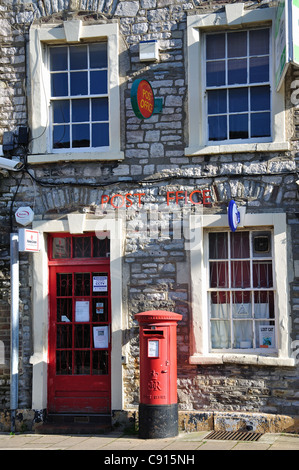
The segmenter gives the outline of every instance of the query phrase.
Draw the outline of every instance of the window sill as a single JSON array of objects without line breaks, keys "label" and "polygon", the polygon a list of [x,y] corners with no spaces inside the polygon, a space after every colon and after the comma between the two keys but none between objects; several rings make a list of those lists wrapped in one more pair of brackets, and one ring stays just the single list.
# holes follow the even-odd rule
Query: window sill
[{"label": "window sill", "polygon": [[28,163],[32,164],[45,163],[65,162],[82,161],[95,161],[118,160],[124,160],[124,153],[120,151],[116,151],[110,150],[112,151],[99,152],[101,151],[96,151],[80,153],[71,152],[67,153],[59,153],[31,155],[28,155]]},{"label": "window sill", "polygon": [[233,153],[258,152],[267,152],[286,151],[290,150],[290,142],[271,142],[269,143],[253,143],[235,144],[219,145],[215,145],[199,147],[187,147],[185,150],[185,155],[190,156],[203,155]]},{"label": "window sill", "polygon": [[206,365],[229,364],[229,363],[236,364],[252,365],[263,366],[274,366],[295,367],[295,359],[291,358],[283,358],[258,355],[242,354],[212,354],[203,356],[195,354],[188,359],[190,364]]}]

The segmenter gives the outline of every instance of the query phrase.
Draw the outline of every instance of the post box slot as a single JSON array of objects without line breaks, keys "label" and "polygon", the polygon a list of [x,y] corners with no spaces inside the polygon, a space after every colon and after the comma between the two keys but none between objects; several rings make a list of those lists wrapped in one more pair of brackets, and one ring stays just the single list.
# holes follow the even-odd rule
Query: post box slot
[{"label": "post box slot", "polygon": [[143,330],[143,334],[146,336],[162,336],[164,335],[164,331],[160,330]]}]

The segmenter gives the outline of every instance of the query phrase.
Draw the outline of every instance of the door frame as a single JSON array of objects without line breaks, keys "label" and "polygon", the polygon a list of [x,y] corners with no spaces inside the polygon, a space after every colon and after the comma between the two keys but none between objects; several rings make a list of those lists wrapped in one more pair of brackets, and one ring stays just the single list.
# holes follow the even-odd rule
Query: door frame
[{"label": "door frame", "polygon": [[122,353],[123,310],[122,299],[122,278],[123,228],[123,219],[82,219],[81,229],[76,223],[76,231],[70,230],[73,226],[70,215],[63,219],[55,220],[38,220],[33,222],[33,229],[40,231],[40,251],[33,254],[32,299],[33,329],[33,354],[29,360],[33,367],[32,388],[32,410],[45,410],[47,406],[47,397],[48,339],[49,317],[49,300],[48,291],[49,279],[48,256],[48,234],[57,232],[75,234],[80,234],[88,232],[109,232],[110,238],[110,265],[111,287],[111,410],[123,410],[123,386]]}]

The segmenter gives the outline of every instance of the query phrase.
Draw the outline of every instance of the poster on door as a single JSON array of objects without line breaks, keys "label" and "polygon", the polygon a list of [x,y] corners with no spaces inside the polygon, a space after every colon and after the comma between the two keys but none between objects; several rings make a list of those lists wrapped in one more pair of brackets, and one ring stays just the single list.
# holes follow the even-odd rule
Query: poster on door
[{"label": "poster on door", "polygon": [[75,306],[75,321],[78,322],[88,322],[89,320],[89,301],[76,301]]},{"label": "poster on door", "polygon": [[93,292],[107,292],[108,290],[108,276],[96,275],[94,275],[93,278]]},{"label": "poster on door", "polygon": [[97,327],[93,327],[94,348],[103,349],[108,348],[109,339],[108,332],[108,326],[95,326]]}]

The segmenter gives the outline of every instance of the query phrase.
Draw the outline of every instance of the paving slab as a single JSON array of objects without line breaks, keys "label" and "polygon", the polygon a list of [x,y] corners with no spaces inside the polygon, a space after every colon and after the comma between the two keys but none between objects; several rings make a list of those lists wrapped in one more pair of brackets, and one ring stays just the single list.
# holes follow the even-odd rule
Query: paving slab
[{"label": "paving slab", "polygon": [[118,456],[123,452],[133,454],[141,451],[148,452],[152,452],[158,455],[159,451],[170,453],[182,452],[182,455],[203,450],[299,450],[299,435],[278,434],[270,433],[264,435],[256,442],[210,440],[206,438],[209,432],[204,432],[185,433],[181,433],[177,436],[172,438],[152,439],[139,439],[138,435],[134,436],[130,436],[119,433],[112,433],[105,435],[50,435],[36,434],[32,433],[11,435],[7,433],[0,434],[0,450],[99,450],[103,451],[103,455],[113,452],[118,452]]}]

